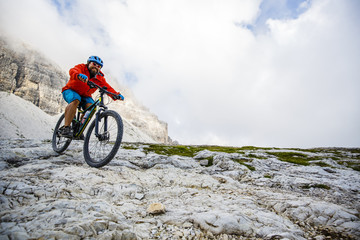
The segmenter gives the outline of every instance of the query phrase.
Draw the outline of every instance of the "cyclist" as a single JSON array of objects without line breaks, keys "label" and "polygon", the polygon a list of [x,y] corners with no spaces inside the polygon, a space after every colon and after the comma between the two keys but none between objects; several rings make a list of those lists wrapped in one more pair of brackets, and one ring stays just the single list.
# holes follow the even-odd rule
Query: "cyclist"
[{"label": "cyclist", "polygon": [[95,102],[94,101],[91,96],[96,90],[96,88],[90,88],[87,83],[88,80],[90,80],[102,87],[106,86],[108,91],[117,94],[118,98],[108,95],[115,100],[119,99],[124,101],[124,96],[114,90],[106,81],[103,73],[100,71],[103,66],[103,61],[97,56],[90,56],[87,61],[87,64],[79,64],[69,70],[70,78],[66,85],[62,89],[62,93],[63,97],[68,104],[65,110],[65,123],[60,132],[62,136],[67,137],[73,137],[73,132],[70,125],[76,113],[77,108],[79,105],[84,109],[85,109]]}]

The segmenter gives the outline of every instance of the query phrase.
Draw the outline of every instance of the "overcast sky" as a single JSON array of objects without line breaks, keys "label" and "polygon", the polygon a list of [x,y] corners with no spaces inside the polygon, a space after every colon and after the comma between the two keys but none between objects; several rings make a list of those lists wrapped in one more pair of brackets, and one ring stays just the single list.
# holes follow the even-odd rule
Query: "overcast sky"
[{"label": "overcast sky", "polygon": [[66,71],[74,65],[85,61],[89,55],[97,55],[104,59],[104,73],[116,77],[118,81],[130,87],[141,102],[168,124],[170,138],[185,144],[210,144],[240,146],[249,145],[273,147],[360,147],[360,1],[355,0],[177,0],[19,0],[0,0],[0,34],[20,38],[55,61]]}]

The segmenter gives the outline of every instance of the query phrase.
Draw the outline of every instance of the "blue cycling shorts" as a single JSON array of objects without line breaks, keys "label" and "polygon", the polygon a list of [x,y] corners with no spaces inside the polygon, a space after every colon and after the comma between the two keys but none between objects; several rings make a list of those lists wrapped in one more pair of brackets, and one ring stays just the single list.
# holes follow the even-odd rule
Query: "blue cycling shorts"
[{"label": "blue cycling shorts", "polygon": [[74,91],[70,89],[68,89],[63,92],[62,93],[64,100],[68,103],[70,103],[74,101],[75,100],[79,100],[80,102],[79,106],[80,105],[84,110],[85,108],[87,103],[93,104],[94,102],[94,100],[90,97],[83,97],[79,95],[79,94]]}]

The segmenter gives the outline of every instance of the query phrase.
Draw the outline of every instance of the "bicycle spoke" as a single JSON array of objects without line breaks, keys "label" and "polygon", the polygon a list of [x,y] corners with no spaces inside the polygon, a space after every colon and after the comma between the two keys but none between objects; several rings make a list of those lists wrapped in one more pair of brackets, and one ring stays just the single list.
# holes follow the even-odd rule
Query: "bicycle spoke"
[{"label": "bicycle spoke", "polygon": [[107,111],[102,114],[101,120],[99,124],[98,136],[95,135],[95,122],[91,125],[89,131],[85,140],[84,148],[84,152],[85,160],[92,166],[99,167],[104,165],[112,159],[115,155],[120,145],[122,137],[123,131],[122,121],[120,116],[115,112],[111,111]]}]

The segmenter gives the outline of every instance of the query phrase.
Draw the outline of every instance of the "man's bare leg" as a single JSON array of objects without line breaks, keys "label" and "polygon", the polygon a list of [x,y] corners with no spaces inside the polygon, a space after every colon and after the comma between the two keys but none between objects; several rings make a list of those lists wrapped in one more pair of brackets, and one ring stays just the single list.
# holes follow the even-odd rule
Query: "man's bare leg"
[{"label": "man's bare leg", "polygon": [[65,122],[64,126],[70,126],[71,123],[76,113],[78,105],[79,105],[80,101],[79,100],[75,100],[69,104],[68,105],[65,109]]}]

